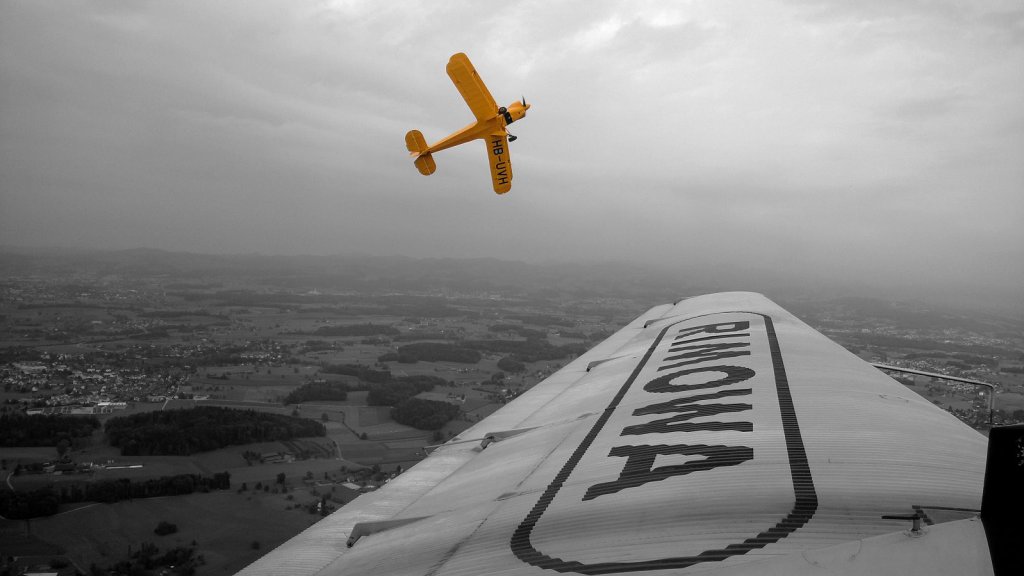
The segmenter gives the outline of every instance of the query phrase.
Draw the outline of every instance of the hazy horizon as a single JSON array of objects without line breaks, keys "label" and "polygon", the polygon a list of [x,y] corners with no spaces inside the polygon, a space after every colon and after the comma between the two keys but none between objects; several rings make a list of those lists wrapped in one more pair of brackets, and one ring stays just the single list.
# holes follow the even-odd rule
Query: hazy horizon
[{"label": "hazy horizon", "polygon": [[[273,275],[275,269],[314,281],[318,276],[328,280],[348,269],[343,267],[354,263],[356,271],[385,270],[398,275],[427,271],[432,279],[451,271],[464,281],[469,292],[475,291],[482,285],[497,289],[515,289],[547,280],[552,286],[565,287],[565,281],[588,287],[607,296],[632,297],[637,290],[650,294],[659,293],[659,303],[700,294],[728,291],[760,292],[779,303],[818,302],[847,298],[864,298],[921,306],[936,306],[951,312],[995,314],[1024,319],[1024,309],[1019,306],[1016,291],[981,290],[968,295],[954,287],[932,286],[896,282],[880,283],[864,277],[853,281],[842,281],[822,276],[816,278],[792,277],[763,270],[744,271],[734,267],[697,267],[676,268],[626,260],[568,260],[546,259],[529,260],[495,257],[418,257],[400,254],[339,253],[331,254],[200,253],[143,247],[115,250],[53,246],[16,246],[0,244],[0,278],[15,276],[9,256],[32,258],[31,262],[22,260],[28,273],[68,266],[67,270],[117,271],[134,275],[171,263],[161,274],[180,272],[181,265],[193,276],[197,270],[204,270],[217,278]],[[333,289],[329,281],[325,281],[318,289]],[[198,268],[187,270],[196,263],[192,258],[202,261]],[[530,276],[522,279],[517,274],[527,272]],[[215,263],[232,264],[225,269]],[[69,267],[68,257],[75,258]],[[212,267],[209,258],[217,259]]]},{"label": "hazy horizon", "polygon": [[[204,254],[358,254],[440,258],[486,257],[529,262],[637,262],[733,289],[781,282],[930,297],[1024,310],[1024,8],[1019,2],[822,4],[799,1],[658,3],[515,2],[508,4],[338,1],[177,3],[44,2],[13,0],[0,4],[0,245],[120,250],[142,247]],[[454,52],[466,52],[500,104],[524,97],[534,106],[512,129],[513,190],[500,198],[490,188],[483,144],[473,143],[437,154],[438,173],[423,178],[404,150],[404,133],[415,127],[433,142],[473,118],[444,72]]]}]

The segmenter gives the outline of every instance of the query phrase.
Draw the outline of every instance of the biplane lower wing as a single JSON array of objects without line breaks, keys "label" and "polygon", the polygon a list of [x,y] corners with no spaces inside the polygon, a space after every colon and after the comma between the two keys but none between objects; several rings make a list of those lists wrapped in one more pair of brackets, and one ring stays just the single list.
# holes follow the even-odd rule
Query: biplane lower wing
[{"label": "biplane lower wing", "polygon": [[492,134],[485,139],[487,147],[489,161],[493,187],[494,191],[498,194],[503,194],[511,190],[512,171],[507,134]]},{"label": "biplane lower wing", "polygon": [[[861,574],[993,574],[984,525],[979,519],[986,458],[986,438],[869,365],[757,293],[721,293],[655,307],[512,402],[433,451],[430,456],[375,492],[364,494],[243,570],[245,576],[373,574],[410,575],[496,574],[509,575],[618,574],[648,575]],[[915,515],[923,527],[915,533],[911,520]]]}]

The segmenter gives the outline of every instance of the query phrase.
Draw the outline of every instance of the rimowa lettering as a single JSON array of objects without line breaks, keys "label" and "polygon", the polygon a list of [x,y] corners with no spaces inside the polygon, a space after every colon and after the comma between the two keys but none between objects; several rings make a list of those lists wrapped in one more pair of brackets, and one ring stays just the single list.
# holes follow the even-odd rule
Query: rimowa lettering
[{"label": "rimowa lettering", "polygon": [[504,159],[504,142],[503,138],[497,137],[492,137],[491,144],[492,154],[496,157],[492,160],[493,164],[494,177],[496,184],[507,184],[510,180],[509,172],[507,168],[508,164]]},{"label": "rimowa lettering", "polygon": [[[719,311],[676,321],[662,327],[606,406],[510,537],[509,546],[518,559],[551,574],[582,574],[593,576],[615,573],[676,571],[703,564],[713,564],[771,546],[802,528],[812,519],[819,505],[783,358],[783,351],[771,315],[744,311]],[[784,498],[790,483],[794,499],[788,513],[768,514],[761,508],[752,510],[743,528],[736,529],[741,512],[724,512],[721,518],[702,515],[691,520],[706,524],[709,538],[688,538],[688,528],[674,526],[677,519],[686,518],[695,498],[716,492],[718,482],[726,482],[723,493],[737,495],[748,482],[765,482],[766,489]],[[595,552],[579,547],[579,538],[565,538],[565,518],[586,517],[589,521],[578,526],[580,537],[603,537],[609,525],[638,530],[618,545]],[[648,546],[646,530],[656,529],[679,546]],[[770,464],[784,453],[790,466],[753,466],[755,451]],[[597,374],[597,385],[603,385],[608,374]]]},{"label": "rimowa lettering", "polygon": [[[632,416],[669,415],[663,418],[627,425],[620,431],[620,436],[629,436],[697,432],[753,432],[753,423],[745,420],[733,421],[703,420],[717,415],[742,413],[754,407],[748,402],[735,401],[751,396],[752,388],[724,388],[749,380],[755,376],[755,370],[742,366],[716,364],[677,370],[654,378],[643,386],[643,390],[653,395],[673,395],[632,410]],[[584,501],[674,477],[726,466],[734,466],[753,459],[753,449],[745,446],[690,444],[662,444],[648,445],[644,444],[613,446],[608,456],[627,458],[617,480],[593,484],[582,497]],[[687,329],[676,335],[658,371],[750,355],[749,321],[710,324]],[[655,466],[655,457],[660,456],[689,456],[684,463]],[[677,385],[676,380],[696,375],[702,382]]]}]

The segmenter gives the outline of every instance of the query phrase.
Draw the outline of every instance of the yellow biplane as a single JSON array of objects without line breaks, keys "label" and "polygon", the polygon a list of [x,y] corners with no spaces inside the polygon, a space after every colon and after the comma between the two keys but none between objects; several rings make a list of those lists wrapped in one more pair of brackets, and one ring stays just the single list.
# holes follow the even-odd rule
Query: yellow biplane
[{"label": "yellow biplane", "polygon": [[451,57],[445,69],[476,118],[475,122],[439,141],[428,146],[421,132],[417,130],[411,130],[406,135],[407,148],[415,158],[414,162],[421,174],[430,175],[437,169],[432,157],[433,153],[477,139],[484,139],[486,143],[494,191],[502,195],[511,189],[512,172],[508,144],[516,138],[508,133],[506,126],[524,117],[530,106],[524,100],[515,102],[506,107],[499,107],[468,58],[464,53],[457,53]]}]

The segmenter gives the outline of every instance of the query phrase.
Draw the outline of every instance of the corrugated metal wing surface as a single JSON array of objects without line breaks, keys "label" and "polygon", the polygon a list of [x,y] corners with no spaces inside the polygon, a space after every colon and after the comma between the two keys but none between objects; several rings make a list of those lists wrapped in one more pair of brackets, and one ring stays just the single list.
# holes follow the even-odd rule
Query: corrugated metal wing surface
[{"label": "corrugated metal wing surface", "polygon": [[[978,509],[984,471],[985,438],[841,348],[762,296],[749,293],[725,293],[694,298],[653,309],[498,412],[467,431],[378,492],[361,497],[251,565],[241,574],[555,574],[736,572],[754,569],[750,562],[794,569],[786,558],[904,530],[909,523],[880,517],[925,510]],[[356,523],[397,518],[419,520],[363,537],[350,549],[344,545]],[[486,447],[462,441],[508,430],[522,431]],[[932,548],[950,548],[932,537]]]}]

